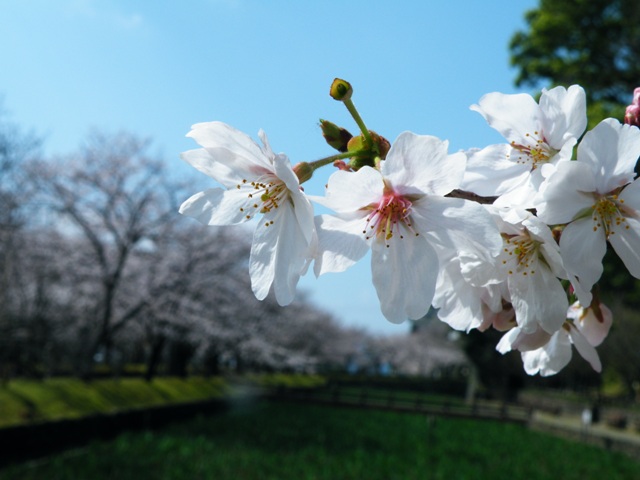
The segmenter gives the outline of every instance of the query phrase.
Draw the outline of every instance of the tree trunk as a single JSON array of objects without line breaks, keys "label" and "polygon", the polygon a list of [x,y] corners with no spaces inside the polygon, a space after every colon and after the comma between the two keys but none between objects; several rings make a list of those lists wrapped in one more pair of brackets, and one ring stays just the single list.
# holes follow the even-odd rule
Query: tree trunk
[{"label": "tree trunk", "polygon": [[163,350],[166,343],[166,338],[163,334],[155,337],[153,342],[151,348],[147,362],[145,374],[144,376],[145,380],[149,382],[156,376],[160,362]]}]

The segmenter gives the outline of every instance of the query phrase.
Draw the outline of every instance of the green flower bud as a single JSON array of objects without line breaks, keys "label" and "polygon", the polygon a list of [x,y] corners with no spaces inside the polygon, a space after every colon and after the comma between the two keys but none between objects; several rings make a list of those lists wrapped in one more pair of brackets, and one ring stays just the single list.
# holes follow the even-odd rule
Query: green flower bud
[{"label": "green flower bud", "polygon": [[355,154],[350,158],[349,167],[355,171],[359,170],[363,165],[374,166],[374,160],[375,156],[373,152],[365,146],[366,142],[362,135],[359,135],[352,138],[348,143],[348,151]]},{"label": "green flower bud", "polygon": [[388,140],[373,131],[369,131],[372,143],[370,146],[364,136],[360,135],[350,139],[347,146],[349,151],[354,153],[349,164],[352,169],[356,170],[365,165],[374,167],[376,163],[376,158],[385,159],[390,148],[390,144]]},{"label": "green flower bud", "polygon": [[323,136],[328,144],[335,149],[341,152],[346,152],[348,143],[353,136],[352,134],[345,129],[336,125],[331,122],[321,119],[320,124]]},{"label": "green flower bud", "polygon": [[373,145],[368,145],[363,135],[359,135],[350,139],[347,145],[347,151],[355,152],[356,151],[365,149],[384,160],[390,149],[390,142],[385,138],[373,131],[369,131],[369,132]]},{"label": "green flower bud", "polygon": [[333,99],[340,101],[349,100],[353,92],[353,88],[351,86],[347,81],[337,78],[333,82],[330,89],[330,94]]}]

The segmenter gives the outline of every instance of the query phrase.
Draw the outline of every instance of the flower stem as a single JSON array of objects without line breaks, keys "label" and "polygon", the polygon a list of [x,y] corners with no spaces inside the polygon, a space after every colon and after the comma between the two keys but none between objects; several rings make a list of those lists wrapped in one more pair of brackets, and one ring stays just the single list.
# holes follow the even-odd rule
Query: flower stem
[{"label": "flower stem", "polygon": [[353,152],[347,152],[341,153],[327,157],[314,161],[308,163],[314,170],[334,162],[334,161],[356,156],[364,151],[355,151]]},{"label": "flower stem", "polygon": [[369,131],[364,123],[351,99],[353,93],[353,89],[350,83],[340,78],[335,78],[330,89],[330,96],[336,100],[343,102],[362,132],[365,142],[365,146],[369,148],[373,147],[372,139]]},{"label": "flower stem", "polygon": [[295,165],[293,169],[297,176],[301,184],[305,182],[311,178],[315,170],[341,159],[353,157],[366,152],[366,150],[357,150],[348,152],[341,153],[310,162],[301,162]]},{"label": "flower stem", "polygon": [[361,131],[366,143],[369,147],[373,145],[372,139],[370,133],[352,101],[349,97],[348,99],[343,99],[343,102],[357,124]]}]

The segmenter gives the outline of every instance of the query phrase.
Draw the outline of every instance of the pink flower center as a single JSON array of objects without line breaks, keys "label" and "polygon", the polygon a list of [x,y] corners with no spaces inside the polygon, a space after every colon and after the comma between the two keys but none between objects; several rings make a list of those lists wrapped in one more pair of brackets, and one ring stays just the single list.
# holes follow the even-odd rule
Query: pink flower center
[{"label": "pink flower center", "polygon": [[412,202],[406,198],[392,191],[384,194],[382,198],[378,204],[373,204],[366,208],[372,210],[366,219],[366,226],[362,233],[364,234],[367,241],[374,236],[384,241],[387,247],[389,247],[389,241],[396,233],[398,238],[402,239],[407,231],[416,236],[420,235],[413,228],[410,216]]}]

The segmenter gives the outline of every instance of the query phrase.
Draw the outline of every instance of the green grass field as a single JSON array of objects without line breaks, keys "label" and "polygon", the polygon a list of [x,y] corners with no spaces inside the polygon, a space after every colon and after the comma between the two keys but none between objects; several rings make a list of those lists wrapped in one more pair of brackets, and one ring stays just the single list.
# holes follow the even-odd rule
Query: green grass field
[{"label": "green grass field", "polygon": [[112,442],[96,443],[85,448],[0,471],[0,479],[36,480],[91,479],[138,480],[155,479],[224,480],[275,479],[279,480],[344,479],[388,480],[435,479],[546,480],[550,479],[577,480],[603,479],[610,480],[632,480],[640,478],[640,464],[625,456],[548,436],[515,425],[490,422],[432,418],[417,415],[298,405],[258,403],[241,403],[226,414],[202,417],[158,431],[123,434]]}]

